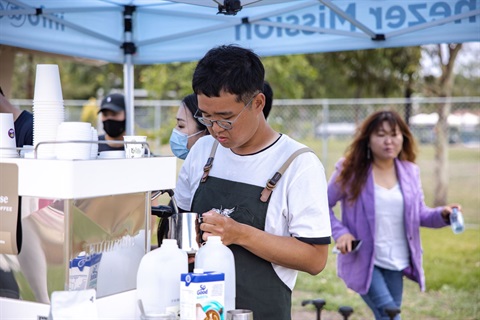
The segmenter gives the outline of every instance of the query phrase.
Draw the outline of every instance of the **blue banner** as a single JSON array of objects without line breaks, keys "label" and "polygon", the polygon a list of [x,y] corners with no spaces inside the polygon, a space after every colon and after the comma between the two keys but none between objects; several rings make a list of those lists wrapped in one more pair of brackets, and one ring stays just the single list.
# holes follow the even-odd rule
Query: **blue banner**
[{"label": "blue banner", "polygon": [[137,64],[166,63],[176,61],[189,61],[198,59],[213,46],[233,43],[254,49],[261,56],[350,50],[388,47],[411,46],[426,44],[480,41],[480,0],[414,1],[410,0],[398,1],[366,0],[360,1],[316,1],[308,0],[286,1],[264,1],[265,5],[247,5],[236,15],[228,16],[217,14],[217,8],[167,1],[158,1],[154,3],[139,1],[132,14],[132,32],[125,34],[125,26],[129,24],[128,15],[125,23],[124,1],[88,1],[22,0],[28,7],[14,5],[5,0],[0,0],[0,44],[42,51],[119,63],[124,63],[124,52],[134,52],[133,62]]}]

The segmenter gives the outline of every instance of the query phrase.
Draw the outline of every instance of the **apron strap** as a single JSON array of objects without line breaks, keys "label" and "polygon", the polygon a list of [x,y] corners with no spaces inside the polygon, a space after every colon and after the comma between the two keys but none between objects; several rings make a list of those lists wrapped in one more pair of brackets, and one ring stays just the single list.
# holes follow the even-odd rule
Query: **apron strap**
[{"label": "apron strap", "polygon": [[299,155],[306,152],[314,152],[314,151],[307,147],[298,150],[293,153],[285,162],[281,167],[273,176],[267,183],[266,186],[261,193],[261,195],[260,200],[263,202],[267,202],[276,185],[281,178],[284,173],[294,159]]},{"label": "apron strap", "polygon": [[202,176],[201,181],[203,183],[207,180],[209,173],[209,172],[212,167],[215,153],[219,143],[218,140],[215,140],[213,145],[212,146],[211,152],[209,157],[203,169],[204,172]]}]

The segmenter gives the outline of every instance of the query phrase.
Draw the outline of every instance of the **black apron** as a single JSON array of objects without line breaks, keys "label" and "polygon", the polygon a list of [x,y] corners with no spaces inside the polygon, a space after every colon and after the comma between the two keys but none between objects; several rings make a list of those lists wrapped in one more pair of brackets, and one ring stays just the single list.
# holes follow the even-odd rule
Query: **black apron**
[{"label": "black apron", "polygon": [[[236,275],[236,309],[252,309],[255,319],[264,320],[291,320],[291,290],[276,274],[271,263],[253,254],[239,245],[229,245],[234,255]],[[200,213],[207,212],[213,208],[220,209],[235,209],[229,216],[238,222],[252,226],[264,231],[269,198],[266,202],[260,200],[260,195],[265,188],[257,186],[222,179],[214,177],[207,177],[212,164],[214,151],[213,151],[207,163],[208,169],[194,196],[191,211]]]}]

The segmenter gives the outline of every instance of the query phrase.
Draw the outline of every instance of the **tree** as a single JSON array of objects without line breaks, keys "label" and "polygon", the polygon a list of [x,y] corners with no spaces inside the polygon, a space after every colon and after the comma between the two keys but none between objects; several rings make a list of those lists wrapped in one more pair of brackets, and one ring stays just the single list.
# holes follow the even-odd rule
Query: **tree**
[{"label": "tree", "polygon": [[62,86],[62,90],[64,99],[88,99],[97,95],[97,90],[101,88],[107,93],[114,88],[123,88],[123,80],[122,65],[118,64],[108,64],[104,62],[84,59],[78,60],[75,58],[56,55],[24,51],[19,51],[15,56],[15,62],[12,91],[12,97],[26,99],[32,99],[34,94],[36,64],[57,64],[59,68]]},{"label": "tree", "polygon": [[480,43],[469,43],[463,45],[458,58],[455,64],[455,84],[453,90],[453,96],[479,96],[480,80]]},{"label": "tree", "polygon": [[[346,83],[342,86],[354,91],[352,93],[354,98],[372,97],[387,97],[404,95],[405,97],[409,98],[413,92],[414,85],[418,76],[418,72],[420,68],[421,51],[420,47],[404,47],[400,48],[394,48],[336,52],[326,54],[327,63],[336,69],[338,74],[347,75]],[[354,106],[356,123],[360,122],[360,107]],[[406,104],[405,118],[407,122],[410,116],[410,105]]]},{"label": "tree", "polygon": [[150,97],[158,99],[181,99],[192,92],[192,86],[191,81],[196,63],[190,62],[188,63],[182,63],[160,64],[146,67],[140,72],[139,87],[142,87],[148,90]]},{"label": "tree", "polygon": [[446,98],[445,102],[438,104],[437,111],[439,118],[435,130],[436,136],[435,145],[435,191],[434,206],[446,205],[448,192],[448,138],[449,130],[447,121],[451,108],[451,103],[448,98],[452,97],[455,76],[454,71],[454,67],[457,56],[462,47],[462,44],[439,44],[441,45],[425,47],[425,52],[437,63],[440,70],[440,77],[429,76],[425,78],[426,84],[425,89],[428,94],[435,96]]},{"label": "tree", "polygon": [[338,74],[342,74],[347,75],[347,86],[355,89],[353,98],[374,97],[386,97],[403,95],[407,87],[411,87],[417,77],[420,64],[421,51],[420,47],[406,47],[402,48],[393,48],[350,51],[329,53],[325,54],[328,64],[335,68]]},{"label": "tree", "polygon": [[[282,99],[301,99],[326,96],[326,88],[323,82],[320,68],[313,64],[309,60],[306,55],[301,54],[299,55],[288,55],[262,58],[266,72],[265,78],[271,84],[274,89],[275,98]],[[312,92],[317,93],[312,96]],[[321,54],[317,55],[322,58]]]}]

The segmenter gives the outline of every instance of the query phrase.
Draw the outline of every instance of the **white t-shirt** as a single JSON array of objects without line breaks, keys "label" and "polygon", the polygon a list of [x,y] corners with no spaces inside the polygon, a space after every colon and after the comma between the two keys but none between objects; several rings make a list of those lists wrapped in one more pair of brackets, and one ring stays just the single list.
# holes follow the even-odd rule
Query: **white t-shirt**
[{"label": "white t-shirt", "polygon": [[[299,155],[290,165],[278,183],[271,195],[266,217],[265,231],[274,235],[303,238],[300,240],[311,243],[328,243],[331,233],[327,192],[327,185],[324,168],[317,156],[310,151]],[[237,155],[230,150],[219,145],[217,149],[209,176],[264,187],[266,183],[278,170],[293,152],[305,146],[283,134],[272,146],[256,154],[243,156]],[[205,136],[198,140],[189,153],[181,169],[175,193],[175,197],[179,207],[185,210],[190,210],[193,198],[203,172],[203,168],[210,154],[215,139],[211,136]],[[296,281],[297,271],[272,264],[277,274],[284,283],[292,289]]]},{"label": "white t-shirt", "polygon": [[398,182],[393,188],[389,189],[384,188],[375,184],[375,226],[376,230],[375,237],[375,249],[374,264],[380,267],[390,270],[402,270],[409,266],[409,250],[405,231],[404,210],[404,202],[402,193]]}]

